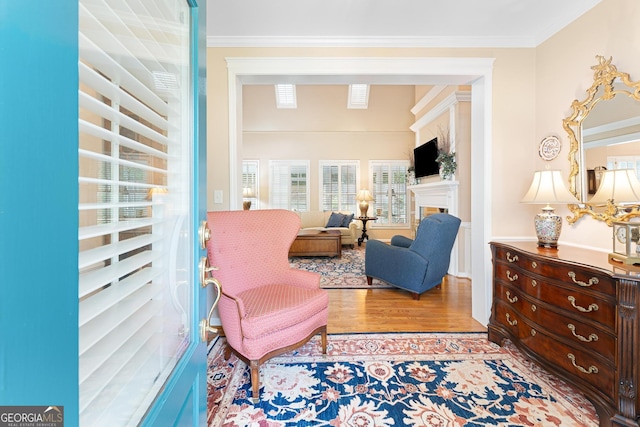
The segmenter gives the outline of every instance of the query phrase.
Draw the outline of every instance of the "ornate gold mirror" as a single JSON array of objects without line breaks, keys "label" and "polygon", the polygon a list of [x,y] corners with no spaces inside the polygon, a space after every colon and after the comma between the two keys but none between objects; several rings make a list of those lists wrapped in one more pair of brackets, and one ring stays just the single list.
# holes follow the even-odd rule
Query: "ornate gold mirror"
[{"label": "ornate gold mirror", "polygon": [[621,72],[612,64],[612,58],[607,59],[597,55],[598,64],[592,67],[594,71],[594,83],[587,91],[587,97],[583,101],[573,100],[571,115],[563,120],[563,126],[568,135],[570,144],[569,159],[570,163],[569,180],[569,189],[582,203],[578,205],[568,205],[574,216],[567,217],[568,223],[573,223],[583,216],[587,215],[612,225],[613,221],[625,221],[634,216],[640,216],[639,200],[614,200],[604,193],[605,185],[600,186],[600,182],[606,177],[607,182],[612,175],[609,171],[623,169],[632,169],[636,172],[630,175],[637,177],[640,172],[640,82],[631,81],[629,74]]}]

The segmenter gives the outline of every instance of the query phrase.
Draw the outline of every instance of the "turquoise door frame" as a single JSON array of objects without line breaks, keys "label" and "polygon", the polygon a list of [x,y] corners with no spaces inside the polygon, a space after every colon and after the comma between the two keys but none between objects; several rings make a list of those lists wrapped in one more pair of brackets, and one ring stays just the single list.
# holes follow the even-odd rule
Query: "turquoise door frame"
[{"label": "turquoise door frame", "polygon": [[[0,154],[0,406],[64,406],[65,426],[78,426],[79,395],[78,386],[78,0],[73,0],[0,1]],[[197,283],[197,262],[205,252],[194,246],[194,315],[192,321],[192,342],[145,420],[148,425],[204,425],[206,414],[206,348],[197,335],[199,321],[206,313],[206,294]],[[195,130],[193,230],[196,237],[198,224],[205,218],[206,140],[205,93],[198,93],[193,102],[199,124]],[[193,3],[194,37],[201,45],[194,41],[194,92],[205,88],[205,13],[202,2],[199,8]]]},{"label": "turquoise door frame", "polygon": [[192,80],[194,84],[194,115],[197,119],[194,135],[193,160],[192,164],[194,180],[194,203],[192,211],[193,236],[196,236],[193,255],[195,263],[193,270],[194,309],[191,321],[191,344],[179,362],[163,390],[143,421],[142,425],[151,427],[176,425],[193,427],[206,425],[206,389],[207,385],[206,368],[206,345],[200,340],[200,320],[207,316],[206,290],[199,285],[198,264],[200,257],[206,256],[206,252],[197,245],[198,227],[206,218],[206,92],[198,90],[206,88],[206,0],[201,0],[199,7],[194,0],[188,0],[192,8],[192,22],[199,24],[192,27]]},{"label": "turquoise door frame", "polygon": [[69,426],[77,425],[78,413],[78,100],[78,3],[68,0],[52,2],[43,1],[2,1],[0,8],[0,198],[0,405],[62,405]]}]

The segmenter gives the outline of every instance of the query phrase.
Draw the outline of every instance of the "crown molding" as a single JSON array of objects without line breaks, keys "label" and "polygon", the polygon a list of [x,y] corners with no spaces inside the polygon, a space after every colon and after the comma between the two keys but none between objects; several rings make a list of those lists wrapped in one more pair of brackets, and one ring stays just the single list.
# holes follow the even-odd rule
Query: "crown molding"
[{"label": "crown molding", "polygon": [[509,37],[503,36],[487,37],[469,36],[447,37],[436,36],[432,37],[316,37],[279,36],[207,36],[207,47],[364,47],[431,48],[534,48],[540,43],[535,37]]},{"label": "crown molding", "polygon": [[418,113],[432,101],[439,94],[448,86],[446,85],[435,85],[432,89],[423,96],[418,103],[417,102],[411,110],[410,110],[412,114],[416,115]]},{"label": "crown molding", "polygon": [[453,106],[459,102],[471,102],[471,95],[470,91],[456,91],[440,102],[432,109],[409,127],[412,131],[417,133],[420,129],[428,124],[447,111]]}]

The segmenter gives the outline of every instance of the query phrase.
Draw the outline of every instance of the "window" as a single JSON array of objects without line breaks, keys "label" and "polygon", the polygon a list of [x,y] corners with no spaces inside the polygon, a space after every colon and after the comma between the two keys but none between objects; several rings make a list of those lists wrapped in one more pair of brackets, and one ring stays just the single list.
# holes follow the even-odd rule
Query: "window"
[{"label": "window", "polygon": [[161,6],[150,8],[144,0],[105,3],[81,0],[79,23],[79,207],[79,255],[79,425],[91,425],[98,421],[104,425],[136,425],[161,388],[190,342],[191,294],[189,271],[193,264],[190,210],[192,189],[190,180],[192,140],[190,42],[191,13],[186,1],[163,1]]},{"label": "window", "polygon": [[369,91],[369,84],[351,84],[349,86],[348,103],[347,108],[352,109],[368,109]]},{"label": "window", "polygon": [[370,179],[374,200],[374,209],[378,220],[370,225],[373,227],[378,226],[400,226],[404,227],[409,225],[408,212],[409,197],[407,193],[406,184],[406,178],[407,170],[409,165],[408,161],[398,160],[400,161],[370,161]]},{"label": "window", "polygon": [[244,160],[242,164],[242,179],[243,201],[250,201],[252,209],[259,209],[259,160]]},{"label": "window", "polygon": [[640,156],[607,156],[607,170],[622,169],[632,169],[636,171],[636,175],[640,180]]},{"label": "window", "polygon": [[309,208],[309,190],[308,181],[309,161],[270,161],[270,182],[269,199],[270,207],[275,209],[277,208],[301,211],[307,211]]},{"label": "window", "polygon": [[293,109],[297,108],[296,86],[292,84],[276,84],[275,87],[276,101],[276,105],[278,109]]},{"label": "window", "polygon": [[357,204],[355,198],[357,191],[357,178],[359,175],[359,163],[356,161],[320,161],[320,201],[319,205],[323,211],[339,211],[356,212]]}]

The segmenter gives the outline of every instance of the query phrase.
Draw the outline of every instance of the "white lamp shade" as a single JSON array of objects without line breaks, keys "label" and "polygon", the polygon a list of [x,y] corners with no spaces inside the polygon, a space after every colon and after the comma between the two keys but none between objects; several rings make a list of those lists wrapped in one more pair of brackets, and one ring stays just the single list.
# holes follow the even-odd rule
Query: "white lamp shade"
[{"label": "white lamp shade", "polygon": [[365,189],[366,190],[359,190],[359,191],[356,196],[356,200],[361,201],[373,201],[374,199],[371,194],[370,191]]},{"label": "white lamp shade", "polygon": [[529,189],[521,201],[523,203],[540,204],[559,203],[580,203],[577,199],[566,187],[560,171],[556,170],[545,170],[541,171],[536,171]]},{"label": "white lamp shade", "polygon": [[254,197],[255,197],[255,194],[252,188],[248,187],[244,187],[246,188],[243,188],[243,197],[247,198]]},{"label": "white lamp shade", "polygon": [[632,203],[636,204],[640,203],[640,183],[633,169],[620,169],[618,170],[610,170],[604,171],[599,188],[594,195],[588,202],[591,205],[599,205],[606,204],[610,200],[616,204]]}]

